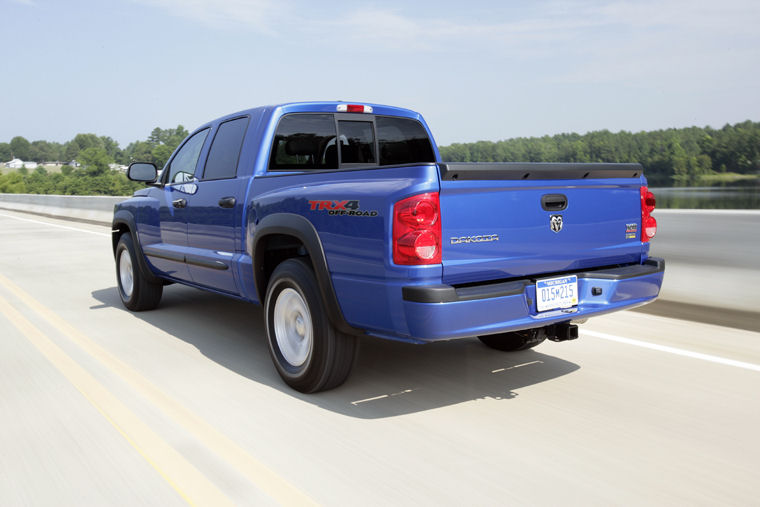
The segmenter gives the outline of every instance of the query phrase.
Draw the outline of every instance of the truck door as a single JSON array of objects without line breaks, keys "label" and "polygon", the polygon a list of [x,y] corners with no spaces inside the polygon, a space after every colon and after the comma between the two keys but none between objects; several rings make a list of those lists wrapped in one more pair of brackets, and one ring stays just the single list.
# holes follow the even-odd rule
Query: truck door
[{"label": "truck door", "polygon": [[233,294],[240,294],[236,280],[235,262],[241,251],[241,223],[247,178],[237,178],[237,171],[242,144],[249,121],[247,116],[222,122],[216,130],[204,164],[198,167],[196,175],[196,192],[186,197],[187,201],[187,242],[186,261],[192,281],[198,284]]},{"label": "truck door", "polygon": [[185,252],[187,248],[187,211],[188,199],[198,190],[194,182],[194,177],[202,149],[210,129],[205,129],[196,133],[186,141],[167,166],[159,212],[160,242],[144,249],[150,262],[157,268],[172,277],[183,280],[191,280],[185,260]]}]

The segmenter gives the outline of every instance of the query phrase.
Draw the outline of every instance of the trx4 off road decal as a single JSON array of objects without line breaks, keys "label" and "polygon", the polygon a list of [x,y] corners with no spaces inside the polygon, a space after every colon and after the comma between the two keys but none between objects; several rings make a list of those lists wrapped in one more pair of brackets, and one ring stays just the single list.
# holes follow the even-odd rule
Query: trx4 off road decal
[{"label": "trx4 off road decal", "polygon": [[311,211],[327,211],[328,215],[345,216],[370,217],[378,216],[378,212],[374,210],[370,211],[361,209],[359,200],[310,200],[309,203]]}]

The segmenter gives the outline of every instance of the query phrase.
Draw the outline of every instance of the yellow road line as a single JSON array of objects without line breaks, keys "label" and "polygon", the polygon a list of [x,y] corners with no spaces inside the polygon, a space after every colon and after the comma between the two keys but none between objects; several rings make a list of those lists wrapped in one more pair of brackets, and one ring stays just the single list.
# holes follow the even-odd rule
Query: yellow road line
[{"label": "yellow road line", "polygon": [[30,295],[0,273],[0,284],[22,301],[33,311],[86,352],[118,376],[177,424],[190,433],[210,450],[229,464],[262,491],[282,505],[317,505],[314,501],[294,486],[244,450],[228,437],[178,402],[164,393],[134,369],[93,341],[66,321],[37,301]]},{"label": "yellow road line", "polygon": [[227,497],[179,453],[162,439],[81,366],[70,357],[0,295],[0,311],[42,354],[104,417],[168,483],[187,503],[194,505],[233,505]]}]

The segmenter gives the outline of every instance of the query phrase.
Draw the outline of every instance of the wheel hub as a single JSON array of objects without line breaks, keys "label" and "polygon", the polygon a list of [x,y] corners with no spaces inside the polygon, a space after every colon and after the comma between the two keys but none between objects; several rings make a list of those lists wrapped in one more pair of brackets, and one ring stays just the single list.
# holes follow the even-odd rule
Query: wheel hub
[{"label": "wheel hub", "polygon": [[119,278],[122,292],[127,299],[131,297],[134,287],[133,267],[131,257],[127,249],[123,249],[120,255],[119,262]]},{"label": "wheel hub", "polygon": [[286,288],[280,292],[275,303],[273,319],[276,339],[278,347],[283,357],[291,366],[298,367],[305,363],[310,353],[313,339],[312,334],[312,323],[310,313],[307,305],[300,293],[291,288]]}]

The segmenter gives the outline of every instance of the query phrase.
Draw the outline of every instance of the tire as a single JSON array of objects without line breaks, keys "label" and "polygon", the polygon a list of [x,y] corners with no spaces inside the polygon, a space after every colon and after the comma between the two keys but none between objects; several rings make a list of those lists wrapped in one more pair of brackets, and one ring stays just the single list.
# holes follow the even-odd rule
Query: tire
[{"label": "tire", "polygon": [[526,330],[482,336],[478,337],[484,344],[491,348],[502,351],[518,351],[530,349],[544,342],[546,338],[546,334],[543,328],[536,328]]},{"label": "tire", "polygon": [[155,309],[159,304],[163,290],[163,283],[151,283],[143,275],[139,267],[132,238],[128,232],[121,235],[117,244],[115,256],[116,266],[116,275],[119,295],[125,307],[132,311],[142,311]]},{"label": "tire", "polygon": [[277,266],[270,279],[265,300],[266,327],[270,353],[278,373],[291,388],[304,393],[312,393],[334,388],[342,384],[349,375],[356,352],[356,337],[338,332],[329,322],[312,267],[301,259],[287,259]]}]

